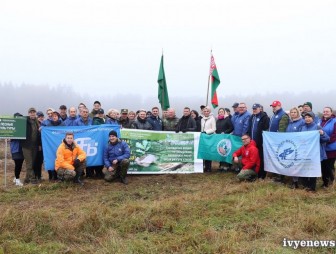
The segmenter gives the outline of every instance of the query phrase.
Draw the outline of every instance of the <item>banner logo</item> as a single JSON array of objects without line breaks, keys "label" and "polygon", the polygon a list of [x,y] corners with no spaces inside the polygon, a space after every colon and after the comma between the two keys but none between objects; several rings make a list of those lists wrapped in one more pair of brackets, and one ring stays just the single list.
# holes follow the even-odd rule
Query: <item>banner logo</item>
[{"label": "banner logo", "polygon": [[218,154],[219,154],[224,157],[226,157],[230,154],[232,147],[231,141],[228,139],[223,139],[219,141],[217,145],[217,150]]},{"label": "banner logo", "polygon": [[81,138],[78,138],[75,140],[78,145],[85,151],[87,156],[93,156],[97,155],[98,151],[98,142],[97,142],[89,137],[85,137]]},{"label": "banner logo", "polygon": [[285,168],[289,168],[293,166],[294,166],[294,162],[298,160],[297,158],[298,154],[298,149],[296,145],[293,141],[289,140],[283,140],[277,148],[276,155],[276,157],[279,163]]}]

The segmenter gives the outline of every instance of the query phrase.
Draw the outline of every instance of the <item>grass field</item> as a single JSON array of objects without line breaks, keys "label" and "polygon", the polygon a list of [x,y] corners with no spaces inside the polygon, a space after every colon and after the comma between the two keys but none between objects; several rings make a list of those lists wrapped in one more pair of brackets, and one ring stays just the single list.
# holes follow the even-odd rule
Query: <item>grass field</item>
[{"label": "grass field", "polygon": [[29,185],[19,188],[13,185],[13,165],[9,161],[8,170],[8,188],[3,188],[3,159],[0,164],[0,243],[0,253],[335,253],[336,248],[303,248],[283,247],[284,237],[288,240],[336,240],[336,203],[334,186],[326,190],[318,188],[317,193],[308,193],[303,190],[292,190],[285,186],[276,184],[268,180],[251,183],[238,183],[233,173],[220,173],[181,175],[162,175],[130,176],[128,186],[117,182],[107,183],[102,180],[85,180],[85,187],[80,187],[71,183],[51,183],[44,181],[38,185]]}]

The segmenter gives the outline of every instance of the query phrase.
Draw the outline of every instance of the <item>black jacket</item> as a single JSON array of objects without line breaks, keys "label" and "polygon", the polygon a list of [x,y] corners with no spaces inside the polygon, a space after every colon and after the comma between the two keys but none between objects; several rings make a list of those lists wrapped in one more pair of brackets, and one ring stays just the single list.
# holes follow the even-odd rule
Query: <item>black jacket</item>
[{"label": "black jacket", "polygon": [[[248,124],[247,134],[249,134],[252,140],[254,140],[256,143],[258,148],[262,147],[263,140],[262,137],[262,131],[267,131],[269,128],[270,119],[269,118],[265,112],[260,112],[260,116],[259,114],[255,115],[251,115],[249,119]],[[255,132],[254,129],[254,128],[256,128]]]}]

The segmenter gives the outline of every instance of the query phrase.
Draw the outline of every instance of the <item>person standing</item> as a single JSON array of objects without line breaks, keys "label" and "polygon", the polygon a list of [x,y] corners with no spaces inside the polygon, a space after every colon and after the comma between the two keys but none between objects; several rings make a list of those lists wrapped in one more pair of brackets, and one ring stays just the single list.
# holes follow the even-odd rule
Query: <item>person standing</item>
[{"label": "person standing", "polygon": [[68,118],[67,113],[67,109],[66,105],[62,105],[59,107],[59,111],[60,117],[63,122]]},{"label": "person standing", "polygon": [[39,111],[35,114],[37,114],[37,118],[39,125],[38,145],[38,149],[36,157],[34,163],[34,167],[33,165],[35,177],[39,182],[42,178],[42,173],[43,157],[42,142],[41,133],[41,129],[42,123],[44,120],[44,115],[42,111]]},{"label": "person standing", "polygon": [[200,132],[201,130],[201,117],[200,117],[198,112],[195,110],[191,110],[191,117],[195,120],[196,124],[196,132]]},{"label": "person standing", "polygon": [[[213,115],[209,114],[211,113],[211,108],[208,106],[207,106],[203,108],[203,116],[201,122],[201,132],[205,134],[210,135],[216,132],[216,121]],[[212,170],[212,161],[210,160],[203,160],[203,164],[204,172],[211,172]]]},{"label": "person standing", "polygon": [[[301,131],[309,131],[318,130],[320,135],[320,160],[321,162],[326,159],[327,159],[327,157],[325,149],[327,143],[330,139],[326,132],[318,125],[314,122],[314,120],[315,116],[313,112],[306,112],[304,118],[305,124],[302,126]],[[305,177],[303,178],[304,182],[304,187],[305,187],[307,191],[314,192],[316,191],[316,185],[317,177]]]},{"label": "person standing", "polygon": [[[21,145],[20,142],[20,140],[15,139],[11,139],[10,141],[10,145],[11,155],[15,165],[15,169],[14,170],[15,176],[13,182],[14,182],[16,186],[23,186],[22,182],[20,180],[20,174],[22,169],[23,161],[24,163],[24,158]],[[17,117],[22,117],[23,115],[19,113],[15,113],[14,115],[15,119]]]},{"label": "person standing", "polygon": [[166,131],[175,131],[176,129],[177,124],[179,120],[180,119],[176,117],[175,110],[174,108],[169,108],[167,111],[167,115],[163,120],[163,130]]},{"label": "person standing", "polygon": [[326,145],[326,152],[327,158],[323,160],[321,164],[322,172],[322,177],[323,183],[322,187],[326,188],[333,184],[334,180],[334,172],[335,168],[334,167],[336,156],[336,119],[331,107],[324,107],[323,111],[323,115],[321,119],[319,120],[319,124],[322,128],[330,138],[329,142]]},{"label": "person standing", "polygon": [[180,118],[177,124],[175,132],[183,132],[183,133],[192,131],[192,132],[196,131],[196,123],[195,121],[191,116],[190,108],[189,107],[185,107],[183,111],[183,115],[182,118]]},{"label": "person standing", "polygon": [[[301,128],[304,124],[305,123],[301,116],[301,114],[298,108],[294,107],[295,108],[290,109],[290,114],[289,123],[286,129],[286,132],[300,132],[301,130]],[[299,187],[299,177],[292,177],[293,181],[291,185],[290,184],[290,188],[294,189],[298,189]]]},{"label": "person standing", "polygon": [[[280,101],[273,101],[270,107],[272,107],[273,115],[270,120],[269,131],[272,132],[285,132],[289,122],[289,117],[283,109]],[[275,179],[274,177],[274,182],[285,183],[285,176],[283,175],[276,175]]]},{"label": "person standing", "polygon": [[132,129],[150,130],[154,129],[153,128],[153,127],[147,119],[146,112],[146,111],[142,109],[138,111],[140,112],[139,113],[136,119],[132,124]]},{"label": "person standing", "polygon": [[162,120],[159,116],[159,108],[157,107],[153,107],[152,109],[152,113],[150,117],[147,117],[149,123],[153,126],[153,130],[158,131],[162,131],[163,129],[163,124]]},{"label": "person standing", "polygon": [[262,132],[268,130],[270,120],[266,113],[261,111],[261,105],[257,103],[255,103],[252,107],[252,114],[249,119],[249,125],[247,133],[248,133],[252,140],[254,140],[258,149],[258,152],[260,161],[260,165],[258,173],[258,178],[265,179],[266,175],[264,168],[263,147],[263,143]]},{"label": "person standing", "polygon": [[25,140],[21,140],[21,144],[25,162],[26,166],[26,174],[25,178],[24,183],[28,184],[29,183],[36,184],[37,182],[34,175],[33,165],[37,154],[38,149],[38,145],[39,125],[36,116],[36,109],[32,107],[28,110],[27,124],[26,133],[26,138]]},{"label": "person standing", "polygon": [[247,107],[245,103],[239,103],[238,108],[238,115],[234,115],[231,119],[233,123],[234,127],[233,133],[232,134],[240,137],[247,132],[248,126],[248,122],[251,114],[247,111]]},{"label": "person standing", "polygon": [[92,125],[92,119],[93,118],[89,117],[89,110],[87,108],[83,108],[80,113],[80,117],[77,118],[74,122],[74,126],[88,126]]},{"label": "person standing", "polygon": [[68,113],[69,111],[69,116],[67,118],[64,122],[64,125],[67,126],[74,126],[75,121],[77,118],[77,109],[73,106],[69,108]]}]

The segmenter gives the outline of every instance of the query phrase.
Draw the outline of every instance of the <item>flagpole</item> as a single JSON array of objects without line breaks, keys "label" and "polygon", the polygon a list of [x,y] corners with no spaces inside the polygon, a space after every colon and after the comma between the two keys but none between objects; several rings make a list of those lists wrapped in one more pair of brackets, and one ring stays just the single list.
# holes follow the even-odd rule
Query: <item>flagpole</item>
[{"label": "flagpole", "polygon": [[[208,83],[207,90],[206,105],[207,107],[208,105],[208,99],[209,91],[210,83],[210,79],[211,77],[209,72]],[[211,66],[211,60],[212,50],[211,48],[210,57],[210,68]]]},{"label": "flagpole", "polygon": [[[164,92],[164,88],[162,91],[163,96],[162,97],[162,104],[161,105],[162,117],[163,119],[163,112],[164,108],[163,108],[165,104],[164,103],[164,99],[165,95]],[[163,61],[163,47],[162,49],[162,63]]]}]

